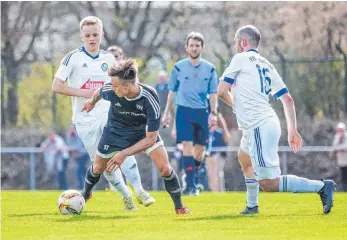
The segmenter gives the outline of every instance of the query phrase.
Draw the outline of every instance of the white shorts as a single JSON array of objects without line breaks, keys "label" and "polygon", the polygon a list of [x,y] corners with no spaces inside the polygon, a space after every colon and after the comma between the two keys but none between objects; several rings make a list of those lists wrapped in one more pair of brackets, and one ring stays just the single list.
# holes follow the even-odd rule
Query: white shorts
[{"label": "white shorts", "polygon": [[243,134],[240,145],[240,151],[246,153],[250,155],[255,175],[257,180],[270,179],[274,179],[280,176],[281,174],[278,151],[278,147],[279,141],[281,134],[281,129],[280,124],[278,118],[274,117],[268,119],[265,123],[258,127],[252,130],[248,131],[243,131]]},{"label": "white shorts", "polygon": [[75,125],[76,131],[79,137],[83,143],[85,148],[87,151],[90,157],[91,161],[94,161],[96,157],[96,153],[98,146],[100,140],[102,135],[103,130],[107,122],[108,116],[109,115],[105,114],[96,120],[96,121],[86,125]]}]

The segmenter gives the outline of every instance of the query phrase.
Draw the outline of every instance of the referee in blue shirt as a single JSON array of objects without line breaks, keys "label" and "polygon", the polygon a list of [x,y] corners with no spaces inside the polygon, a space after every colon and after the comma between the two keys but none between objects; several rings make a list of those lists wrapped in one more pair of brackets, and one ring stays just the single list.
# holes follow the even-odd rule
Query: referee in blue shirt
[{"label": "referee in blue shirt", "polygon": [[[215,127],[217,123],[217,94],[218,80],[215,66],[207,61],[201,58],[204,47],[204,39],[202,34],[197,32],[191,32],[187,37],[185,47],[188,57],[178,62],[174,65],[168,87],[169,91],[166,107],[162,119],[163,125],[168,126],[171,118],[170,114],[173,104],[174,99],[177,106],[176,123],[177,143],[183,142],[183,157],[186,176],[187,188],[184,193],[191,195],[199,195],[196,185],[196,171],[204,157],[209,135],[209,128]],[[210,109],[208,109],[208,100],[210,104]]]}]

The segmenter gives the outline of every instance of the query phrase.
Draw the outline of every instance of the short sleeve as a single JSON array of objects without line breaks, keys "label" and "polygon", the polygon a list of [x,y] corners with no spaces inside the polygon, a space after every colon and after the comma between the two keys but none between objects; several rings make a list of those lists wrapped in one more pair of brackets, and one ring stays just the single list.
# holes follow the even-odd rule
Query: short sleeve
[{"label": "short sleeve", "polygon": [[160,126],[160,114],[161,114],[160,110],[160,106],[158,96],[155,94],[154,94],[147,92],[145,98],[146,96],[147,102],[147,106],[145,110],[146,111],[147,121],[147,131],[150,132],[158,131]]},{"label": "short sleeve", "polygon": [[209,84],[208,91],[209,94],[213,94],[217,93],[218,83],[218,77],[216,72],[216,68],[214,66],[211,71],[211,76]]},{"label": "short sleeve", "polygon": [[179,82],[177,78],[178,72],[181,70],[175,65],[171,72],[170,81],[169,79],[168,89],[172,91],[177,92],[179,87]]},{"label": "short sleeve", "polygon": [[60,80],[67,81],[73,71],[74,67],[73,60],[73,53],[69,53],[63,58],[59,67],[55,75],[55,78],[62,79]]},{"label": "short sleeve", "polygon": [[230,84],[232,84],[235,82],[236,78],[238,75],[242,70],[242,57],[239,55],[241,54],[236,54],[232,59],[228,67],[224,72],[221,78],[220,79]]},{"label": "short sleeve", "polygon": [[100,90],[99,94],[100,92],[100,98],[105,100],[109,100],[110,93],[111,94],[113,94],[112,85],[111,83],[109,83],[105,84],[102,88],[100,88],[99,92]]},{"label": "short sleeve", "polygon": [[273,72],[271,78],[272,76],[271,91],[271,95],[273,96],[274,100],[278,100],[281,96],[289,92],[285,84],[280,76],[274,67],[273,68]]}]

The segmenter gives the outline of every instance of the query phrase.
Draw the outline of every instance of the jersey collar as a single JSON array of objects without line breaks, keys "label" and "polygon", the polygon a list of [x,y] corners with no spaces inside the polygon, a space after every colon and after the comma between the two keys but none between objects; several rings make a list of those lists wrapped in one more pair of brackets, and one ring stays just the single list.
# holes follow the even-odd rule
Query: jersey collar
[{"label": "jersey collar", "polygon": [[99,53],[95,56],[93,56],[88,53],[84,46],[82,46],[82,50],[85,54],[93,59],[97,59],[99,56],[100,50]]},{"label": "jersey collar", "polygon": [[137,85],[140,87],[140,91],[139,95],[134,98],[130,98],[132,99],[126,97],[125,95],[124,98],[128,101],[133,101],[137,100],[142,97],[143,89],[144,88],[140,85]]},{"label": "jersey collar", "polygon": [[246,52],[252,52],[250,51],[254,52],[259,53],[257,50],[253,49],[250,49]]}]

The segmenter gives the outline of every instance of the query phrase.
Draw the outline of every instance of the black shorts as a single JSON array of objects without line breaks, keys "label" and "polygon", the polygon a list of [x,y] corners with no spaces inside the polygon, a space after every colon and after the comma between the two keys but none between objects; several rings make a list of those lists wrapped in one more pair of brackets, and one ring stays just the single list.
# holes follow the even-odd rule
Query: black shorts
[{"label": "black shorts", "polygon": [[[146,133],[141,134],[133,132],[129,132],[127,135],[123,136],[110,132],[108,128],[106,127],[105,127],[102,135],[98,145],[97,154],[98,155],[104,158],[109,158],[113,157],[116,153],[130,147],[134,145],[146,137]],[[158,134],[156,143],[151,147],[144,151],[148,154],[153,150],[158,147],[164,144],[163,143],[163,142],[159,134]]]}]

